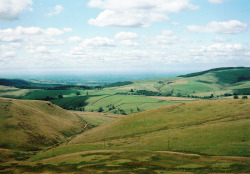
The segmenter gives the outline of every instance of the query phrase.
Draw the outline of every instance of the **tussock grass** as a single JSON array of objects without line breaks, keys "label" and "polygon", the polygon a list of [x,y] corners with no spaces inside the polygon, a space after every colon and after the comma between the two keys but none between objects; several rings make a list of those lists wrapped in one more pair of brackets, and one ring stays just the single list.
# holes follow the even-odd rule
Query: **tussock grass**
[{"label": "tussock grass", "polygon": [[9,148],[30,149],[36,150],[43,147],[54,145],[66,140],[66,138],[72,135],[80,132],[85,123],[84,123],[75,115],[66,111],[55,105],[49,102],[21,100],[0,98],[0,147],[5,148]]},{"label": "tussock grass", "polygon": [[[138,149],[159,150],[171,150],[205,154],[216,155],[232,155],[245,156],[249,155],[249,144],[250,138],[248,134],[249,130],[250,100],[218,100],[216,101],[199,101],[174,105],[155,109],[127,116],[108,124],[96,128],[77,136],[71,143],[89,143],[109,141],[111,147],[122,147],[124,150],[128,148],[138,150]],[[129,139],[128,143],[121,144],[122,140],[125,142]]]}]

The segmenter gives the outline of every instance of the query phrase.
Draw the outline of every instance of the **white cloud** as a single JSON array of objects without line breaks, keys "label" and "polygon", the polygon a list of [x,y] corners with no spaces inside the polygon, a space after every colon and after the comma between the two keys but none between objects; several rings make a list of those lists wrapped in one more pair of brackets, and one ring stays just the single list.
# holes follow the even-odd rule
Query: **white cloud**
[{"label": "white cloud", "polygon": [[108,38],[102,37],[97,37],[90,39],[86,39],[82,42],[81,43],[82,46],[87,47],[111,47],[115,46],[114,41]]},{"label": "white cloud", "polygon": [[215,4],[219,4],[223,3],[227,1],[230,1],[228,0],[208,0],[209,2]]},{"label": "white cloud", "polygon": [[247,31],[248,25],[248,24],[240,22],[241,21],[235,20],[229,20],[231,21],[223,22],[219,22],[213,21],[209,23],[205,26],[201,26],[193,25],[187,26],[187,28],[189,31],[196,32],[206,32],[213,33],[230,34],[236,34]]},{"label": "white cloud", "polygon": [[63,31],[66,32],[72,32],[73,31],[72,28],[63,28]]},{"label": "white cloud", "polygon": [[149,0],[136,0],[138,1],[130,0],[90,0],[89,7],[98,8],[104,10],[94,19],[90,19],[89,22],[90,25],[103,26],[111,26],[134,27],[145,27],[150,26],[152,22],[169,20],[166,13],[176,12],[174,13],[180,12],[184,10],[193,10],[199,7],[194,5],[189,2],[191,0],[153,0],[155,1]]},{"label": "white cloud", "polygon": [[43,42],[47,42],[49,44],[61,43],[63,42],[53,38],[55,36],[61,35],[64,33],[63,31],[56,28],[40,29],[42,28],[36,27],[28,27],[26,28],[19,26],[15,29],[7,29],[1,30],[0,28],[0,41],[6,42],[10,42],[31,41],[42,44]]},{"label": "white cloud", "polygon": [[183,42],[183,39],[181,39],[177,36],[176,36],[172,30],[163,30],[161,33],[161,34],[151,37],[147,37],[145,38],[147,41],[149,45],[155,44],[154,45],[158,44],[162,46],[166,44],[175,44]]},{"label": "white cloud", "polygon": [[48,51],[46,47],[44,46],[39,46],[41,47],[37,47],[36,50],[37,53],[46,54],[48,53]]},{"label": "white cloud", "polygon": [[53,8],[54,9],[50,11],[47,15],[50,16],[59,15],[64,9],[61,5],[57,5]]},{"label": "white cloud", "polygon": [[87,39],[83,40],[77,47],[71,48],[71,49],[70,53],[74,55],[80,55],[85,54],[86,50],[89,49],[93,48],[95,49],[107,47],[114,47],[115,45],[115,44],[114,40],[108,38],[102,37],[94,37],[96,38]]},{"label": "white cloud", "polygon": [[139,36],[135,33],[131,32],[120,32],[115,35],[115,39],[120,39],[124,40],[123,39],[125,40],[128,39],[126,40],[130,39],[134,39],[138,37]]},{"label": "white cloud", "polygon": [[67,41],[72,42],[81,42],[83,40],[78,36],[74,36],[67,39],[69,40]]},{"label": "white cloud", "polygon": [[229,40],[225,38],[218,36],[217,36],[212,40],[215,42],[221,43],[225,42],[229,42]]},{"label": "white cloud", "polygon": [[216,43],[207,47],[206,48],[205,50],[211,52],[209,51],[216,52],[232,52],[241,51],[243,50],[243,46],[240,44],[228,44]]},{"label": "white cloud", "polygon": [[8,50],[12,50],[21,48],[21,44],[19,43],[14,42],[12,43],[11,43],[7,45],[3,44],[5,45],[0,45],[0,50],[4,51]]},{"label": "white cloud", "polygon": [[12,58],[16,57],[16,53],[12,51],[6,51],[8,52],[3,52],[1,55],[2,58]]},{"label": "white cloud", "polygon": [[130,40],[122,40],[120,43],[121,45],[126,46],[138,46],[138,43],[134,42]]},{"label": "white cloud", "polygon": [[49,28],[43,31],[45,34],[52,36],[61,35],[64,33],[64,32],[56,28]]},{"label": "white cloud", "polygon": [[23,11],[27,10],[31,10],[30,4],[31,6],[32,4],[32,0],[0,0],[0,19],[7,20],[17,19],[21,14]]}]

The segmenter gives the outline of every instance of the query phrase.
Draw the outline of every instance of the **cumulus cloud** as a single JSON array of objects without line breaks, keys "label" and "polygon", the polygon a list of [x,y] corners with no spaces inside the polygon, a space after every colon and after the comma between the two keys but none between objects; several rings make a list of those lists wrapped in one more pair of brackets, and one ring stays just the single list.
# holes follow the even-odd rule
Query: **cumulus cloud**
[{"label": "cumulus cloud", "polygon": [[12,51],[6,51],[8,52],[3,52],[1,55],[2,58],[12,58],[16,57],[16,53]]},{"label": "cumulus cloud", "polygon": [[139,36],[135,33],[131,32],[120,32],[115,35],[115,39],[123,39],[121,40],[125,39],[123,40],[130,39],[134,39],[138,37]]},{"label": "cumulus cloud", "polygon": [[213,33],[230,34],[236,34],[247,31],[248,25],[248,24],[241,22],[237,20],[232,20],[225,22],[221,22],[213,21],[209,23],[205,26],[192,25],[188,26],[187,27],[188,30],[194,32],[204,32]]},{"label": "cumulus cloud", "polygon": [[78,36],[74,36],[67,39],[69,40],[67,41],[72,42],[81,42],[83,40]]},{"label": "cumulus cloud", "polygon": [[72,32],[73,31],[72,28],[63,28],[63,31],[66,32]]},{"label": "cumulus cloud", "polygon": [[51,16],[58,15],[64,10],[63,6],[59,5],[56,5],[47,15],[47,16]]},{"label": "cumulus cloud", "polygon": [[153,0],[155,1],[149,0],[136,0],[138,1],[130,0],[90,0],[89,7],[98,8],[104,10],[94,19],[90,19],[88,23],[91,25],[100,26],[111,26],[134,27],[145,27],[150,26],[152,22],[168,20],[166,13],[175,13],[180,12],[184,10],[193,10],[199,7],[194,5],[189,2],[191,0]]},{"label": "cumulus cloud", "polygon": [[21,15],[23,11],[28,10],[32,10],[32,8],[30,7],[32,4],[32,0],[0,0],[0,19],[5,20],[9,20],[16,19]]},{"label": "cumulus cloud", "polygon": [[4,51],[17,49],[21,48],[21,44],[19,43],[13,42],[7,45],[3,44],[4,45],[0,45],[0,50]]},{"label": "cumulus cloud", "polygon": [[134,46],[138,46],[138,43],[134,42],[130,40],[122,40],[120,43],[121,45],[126,46],[131,46],[129,47]]},{"label": "cumulus cloud", "polygon": [[215,42],[221,43],[226,42],[230,41],[229,40],[225,38],[218,36],[217,36],[212,40]]},{"label": "cumulus cloud", "polygon": [[11,42],[30,41],[36,41],[41,43],[44,41],[49,40],[49,42],[54,43],[56,42],[50,42],[54,40],[53,37],[54,36],[62,35],[64,33],[63,31],[56,28],[40,29],[42,28],[36,27],[28,27],[26,28],[19,26],[17,28],[13,29],[10,28],[1,30],[0,28],[0,41],[7,42]]},{"label": "cumulus cloud", "polygon": [[82,53],[86,51],[86,49],[93,48],[97,49],[99,48],[110,47],[114,47],[115,45],[115,44],[114,40],[104,37],[94,37],[96,38],[87,39],[83,40],[77,47],[72,48],[70,52],[71,52],[71,54],[75,55],[79,55],[84,54]]},{"label": "cumulus cloud", "polygon": [[94,37],[96,38],[89,39],[85,39],[81,44],[82,46],[87,47],[113,47],[114,45],[114,41],[108,38],[102,37]]},{"label": "cumulus cloud", "polygon": [[215,4],[219,4],[223,3],[227,1],[230,1],[228,0],[208,0],[209,2]]}]

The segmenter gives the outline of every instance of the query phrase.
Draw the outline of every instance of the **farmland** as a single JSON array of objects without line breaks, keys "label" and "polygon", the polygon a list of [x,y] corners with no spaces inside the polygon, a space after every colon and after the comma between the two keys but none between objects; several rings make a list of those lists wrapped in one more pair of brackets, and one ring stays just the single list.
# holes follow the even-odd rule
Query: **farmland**
[{"label": "farmland", "polygon": [[[0,98],[0,129],[1,133],[0,144],[0,173],[23,173],[28,172],[33,173],[37,172],[44,173],[129,173],[176,173],[180,174],[201,173],[247,173],[249,169],[249,152],[250,139],[249,135],[250,99],[249,83],[250,72],[249,68],[222,68],[170,78],[140,80],[121,82],[100,86],[52,85],[45,87],[40,84],[33,89],[26,82],[17,80],[7,82],[14,86],[0,86],[0,95],[8,98]],[[17,83],[27,85],[25,90],[12,84]]]},{"label": "farmland", "polygon": [[86,114],[81,117],[86,119],[92,118],[91,122],[101,125],[82,133],[75,137],[66,145],[64,144],[44,152],[40,152],[23,162],[7,163],[1,167],[5,171],[14,171],[22,172],[24,171],[33,172],[38,170],[44,172],[58,172],[63,171],[69,173],[77,172],[94,173],[103,173],[107,172],[116,173],[163,173],[167,171],[173,173],[246,173],[249,169],[249,133],[249,105],[250,100],[225,100],[221,101],[207,101],[172,105],[159,108],[113,119],[108,123],[104,124],[95,122],[105,115],[93,116]]}]

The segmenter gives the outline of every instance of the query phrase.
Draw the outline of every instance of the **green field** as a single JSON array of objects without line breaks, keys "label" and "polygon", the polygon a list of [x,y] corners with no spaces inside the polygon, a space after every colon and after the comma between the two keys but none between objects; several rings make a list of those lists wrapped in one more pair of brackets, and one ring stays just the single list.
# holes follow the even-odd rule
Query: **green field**
[{"label": "green field", "polygon": [[70,90],[38,90],[31,93],[30,93],[22,98],[22,99],[35,100],[45,100],[46,98],[46,97],[54,99],[58,98],[59,93],[60,94],[64,96],[62,97],[69,97],[76,96],[77,90],[73,90],[69,89]]},{"label": "green field", "polygon": [[[131,82],[120,82],[109,85],[114,87],[102,87],[87,89],[68,86],[65,90],[47,89],[21,89],[13,87],[0,86],[0,96],[12,98],[22,98],[26,100],[0,98],[0,173],[120,173],[129,174],[133,173],[164,174],[249,173],[250,169],[250,126],[250,99],[241,99],[244,95],[250,97],[250,68],[221,68],[170,78],[140,80]],[[48,101],[33,101],[35,100],[50,100]],[[233,99],[237,95],[239,99]]]}]

